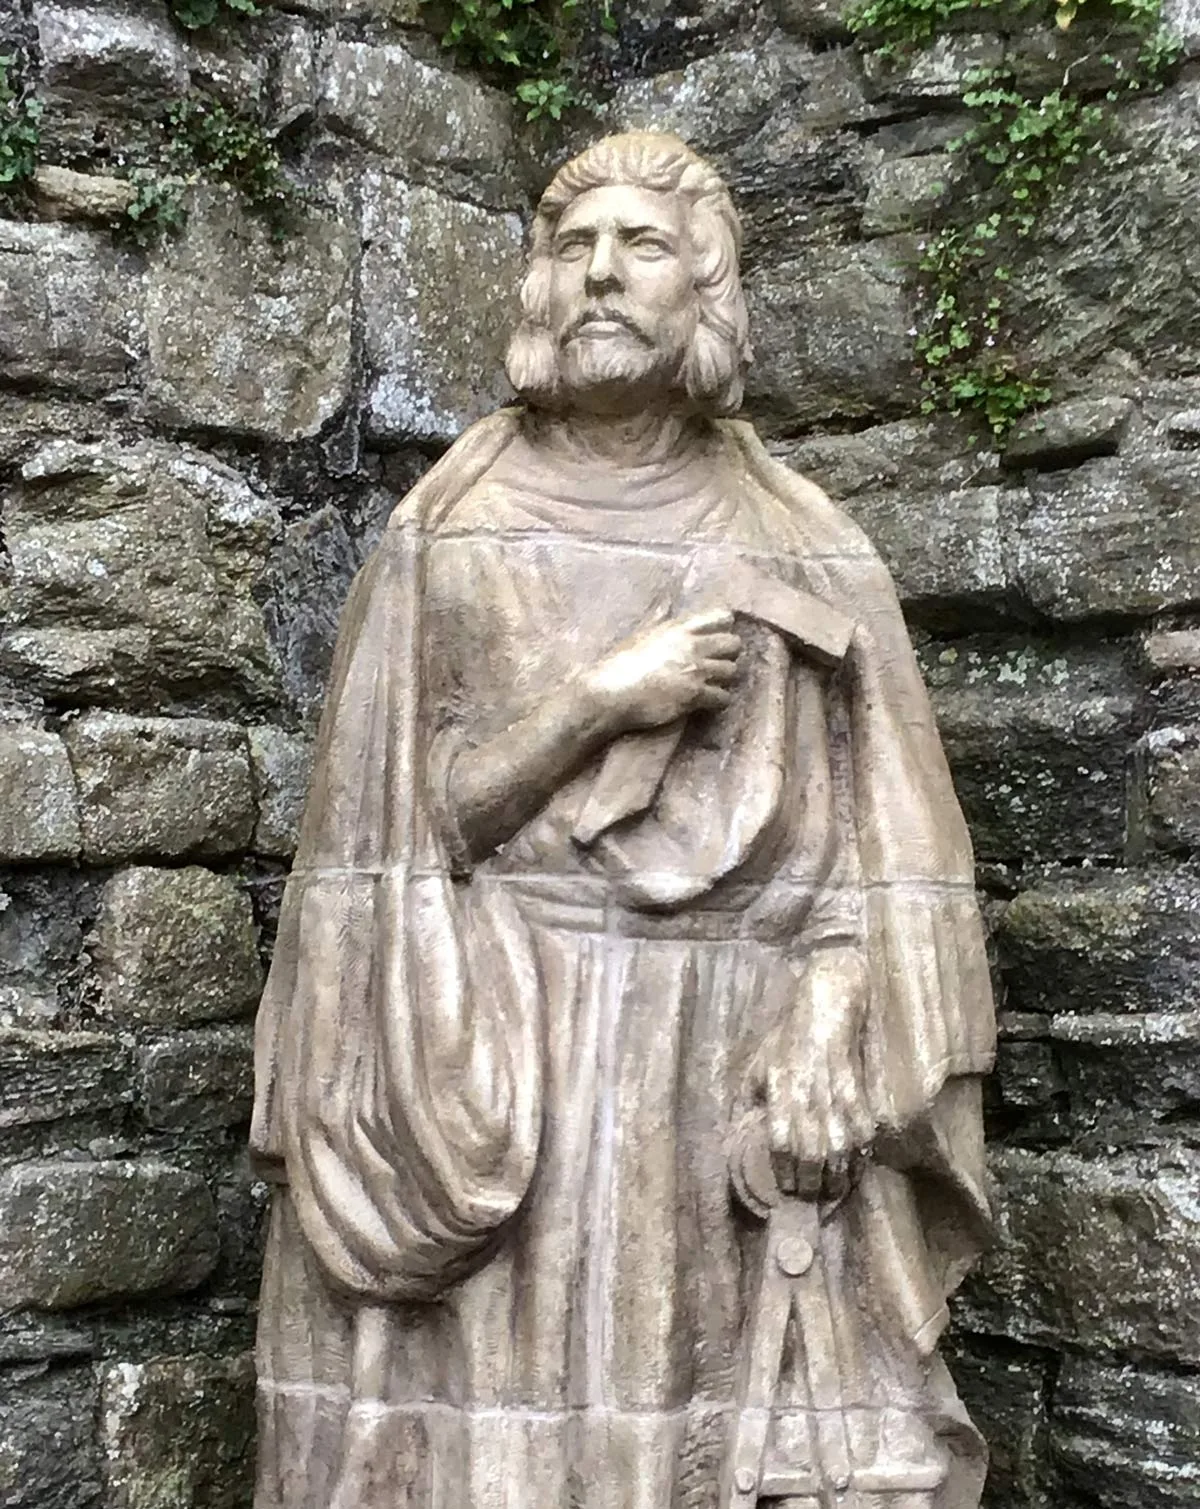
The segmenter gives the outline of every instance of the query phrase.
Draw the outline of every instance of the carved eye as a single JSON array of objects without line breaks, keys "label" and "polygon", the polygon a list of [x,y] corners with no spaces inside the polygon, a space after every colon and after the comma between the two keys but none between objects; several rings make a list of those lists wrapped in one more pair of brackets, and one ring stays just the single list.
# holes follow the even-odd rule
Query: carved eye
[{"label": "carved eye", "polygon": [[578,261],[589,253],[590,241],[582,236],[566,236],[555,245],[555,257],[561,261]]},{"label": "carved eye", "polygon": [[660,236],[649,234],[644,234],[635,238],[631,244],[633,251],[642,259],[654,260],[671,256],[674,250],[670,243]]}]

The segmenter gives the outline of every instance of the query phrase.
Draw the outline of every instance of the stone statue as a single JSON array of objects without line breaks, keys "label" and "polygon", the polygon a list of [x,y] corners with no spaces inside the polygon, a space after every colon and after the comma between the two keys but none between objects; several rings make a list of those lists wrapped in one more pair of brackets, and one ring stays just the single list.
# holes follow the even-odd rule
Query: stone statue
[{"label": "stone statue", "polygon": [[891,582],[862,533],[814,487],[771,459],[737,411],[750,352],[738,267],[740,224],[718,175],[672,135],[628,134],[602,140],[560,170],[539,205],[509,373],[523,404],[474,425],[399,506],[345,608],[297,857],[259,1023],[255,1154],[276,1182],[260,1314],[260,1509],[753,1509],[974,1509],[986,1457],[936,1350],[950,1293],[988,1234],[978,1082],[993,1057],[993,1015],[968,839]]}]

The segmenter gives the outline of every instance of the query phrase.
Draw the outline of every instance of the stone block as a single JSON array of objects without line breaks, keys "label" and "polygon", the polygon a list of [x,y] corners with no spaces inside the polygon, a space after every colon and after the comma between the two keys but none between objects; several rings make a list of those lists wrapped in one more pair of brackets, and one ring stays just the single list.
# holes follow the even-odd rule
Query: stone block
[{"label": "stone block", "polygon": [[132,1054],[128,1046],[105,1034],[84,1031],[54,1032],[0,1027],[0,1128],[52,1121],[71,1116],[108,1110],[128,1104],[133,1099]]},{"label": "stone block", "polygon": [[35,170],[33,185],[44,213],[55,219],[74,219],[117,220],[123,215],[135,197],[136,188],[129,180],[94,174],[77,172],[60,166],[41,163]]},{"label": "stone block", "polygon": [[140,1095],[142,1113],[148,1125],[157,1129],[211,1130],[249,1120],[253,1099],[253,1033],[250,1027],[225,1027],[184,1033],[163,1042],[147,1045],[139,1050]]},{"label": "stone block", "polygon": [[1116,454],[1133,412],[1132,400],[1119,395],[1072,400],[1040,411],[1033,417],[1022,422],[1011,433],[1004,446],[1003,461],[1007,467],[1051,470],[1076,466],[1087,460]]},{"label": "stone block", "polygon": [[1125,840],[1125,767],[1127,746],[1132,740],[1138,692],[1119,650],[1066,647],[1029,641],[1016,644],[980,640],[974,645],[926,648],[921,657],[956,788],[970,827],[977,857],[982,860],[1044,859],[1064,860],[1121,855]]},{"label": "stone block", "polygon": [[1099,1480],[1103,1480],[1105,1509],[1182,1509],[1200,1504],[1200,1379],[1068,1355],[1064,1360],[1055,1389],[1051,1413],[1050,1442],[1059,1475],[1068,1486],[1090,1499]]},{"label": "stone block", "polygon": [[403,178],[429,179],[432,186],[506,207],[523,207],[525,196],[514,172],[513,109],[510,99],[467,76],[427,65],[400,46],[336,40],[329,44],[322,61],[321,117],[330,129],[389,159],[389,168]]},{"label": "stone block", "polygon": [[0,1026],[55,1027],[64,1009],[71,1004],[80,980],[79,959],[83,942],[82,916],[90,909],[91,880],[76,867],[20,867],[0,876]]},{"label": "stone block", "polygon": [[79,855],[81,840],[74,779],[63,741],[55,734],[27,726],[0,727],[0,861],[48,861],[68,859]]},{"label": "stone block", "polygon": [[938,35],[928,47],[916,49],[894,58],[875,52],[868,53],[865,61],[869,78],[879,96],[893,100],[924,104],[939,100],[957,100],[969,86],[973,75],[1000,67],[1004,57],[1004,42],[1000,37],[982,32],[957,35]]},{"label": "stone block", "polygon": [[247,729],[258,814],[253,840],[255,853],[286,859],[294,854],[311,771],[313,749],[311,740],[268,726]]},{"label": "stone block", "polygon": [[866,532],[891,573],[909,620],[934,627],[977,626],[981,618],[1004,616],[1010,600],[1010,530],[1016,493],[997,487],[980,487],[915,495],[899,488],[857,496],[847,503],[847,510]]},{"label": "stone block", "polygon": [[67,726],[66,739],[78,786],[85,858],[93,862],[112,862],[135,858],[213,856],[237,853],[248,849],[256,820],[248,745],[244,731],[235,725],[196,719],[136,718],[122,714],[91,712]]},{"label": "stone block", "polygon": [[1066,1344],[1083,1352],[1112,1351],[1193,1366],[1200,1360],[1200,1314],[1193,1300],[1200,1277],[1200,1164],[1192,1152],[1129,1154],[1110,1159],[1085,1159],[1063,1152],[1046,1155],[1004,1148],[993,1151],[992,1166],[998,1197],[999,1242],[965,1283],[959,1303],[960,1322],[970,1329],[1032,1343]]},{"label": "stone block", "polygon": [[27,223],[0,220],[0,378],[20,385],[45,385],[87,395],[100,395],[122,385],[144,353],[143,276],[134,257],[115,249],[110,238],[101,233],[56,223]]},{"label": "stone block", "polygon": [[947,153],[885,159],[869,174],[862,218],[863,235],[874,236],[919,229],[928,224],[932,211],[951,182],[954,169],[953,159]]},{"label": "stone block", "polygon": [[1071,622],[1105,614],[1146,615],[1194,601],[1200,594],[1200,458],[1189,454],[1165,453],[1090,461],[1071,471],[1032,475],[1027,479],[1033,504],[1020,528],[1017,550],[1018,576],[1031,605],[1054,618]]},{"label": "stone block", "polygon": [[148,1362],[122,1362],[104,1369],[101,1388],[101,1431],[106,1460],[107,1509],[246,1509],[252,1497],[254,1476],[254,1359],[246,1355],[227,1359],[202,1356],[174,1357]]},{"label": "stone block", "polygon": [[619,89],[607,109],[605,124],[610,130],[649,130],[674,132],[707,157],[754,133],[777,105],[791,48],[777,40],[774,46],[763,51],[744,49],[710,54],[683,67],[628,82]]},{"label": "stone block", "polygon": [[283,244],[275,244],[262,220],[242,212],[232,191],[206,189],[196,194],[185,233],[151,259],[146,301],[149,360],[148,400],[155,415],[175,423],[194,424],[287,441],[314,435],[346,403],[351,382],[351,316],[357,245],[345,227],[315,214],[299,213]]},{"label": "stone block", "polygon": [[1050,1353],[951,1331],[944,1346],[945,1357],[967,1411],[987,1442],[989,1458],[985,1505],[1006,1509],[1052,1509],[1044,1494],[1044,1454],[1048,1384],[1053,1365]]},{"label": "stone block", "polygon": [[888,415],[909,406],[915,385],[910,330],[914,320],[912,297],[898,247],[885,238],[857,247],[810,245],[782,264],[752,270],[745,282],[757,358],[747,380],[748,401],[766,433],[835,419]]},{"label": "stone block", "polygon": [[1195,981],[1200,970],[1200,881],[1185,870],[1109,870],[1054,874],[1019,894],[998,916],[993,931],[1008,1007],[1018,1011],[1079,1014],[1154,1013],[1189,1009],[1195,1001]]},{"label": "stone block", "polygon": [[0,1372],[0,1502],[8,1509],[106,1509],[101,1449],[96,1430],[98,1390],[92,1367],[72,1366],[53,1370],[14,1368]]},{"label": "stone block", "polygon": [[278,511],[231,468],[190,449],[145,443],[129,447],[56,441],[41,448],[24,466],[21,482],[4,499],[3,526],[11,563],[8,584],[0,593],[7,623],[0,637],[0,669],[41,696],[78,705],[100,702],[142,712],[208,704],[219,710],[269,703],[278,695],[277,670],[255,593],[279,525]]},{"label": "stone block", "polygon": [[255,1007],[263,983],[250,902],[232,879],[195,867],[174,870],[135,868],[118,873],[104,888],[92,947],[101,991],[100,1013],[120,1023],[139,1026],[179,1027],[242,1016]]},{"label": "stone block", "polygon": [[370,388],[368,418],[369,431],[379,441],[449,442],[470,422],[512,398],[503,371],[503,358],[518,310],[517,294],[523,270],[521,221],[514,215],[497,213],[372,172],[364,185],[364,253],[361,278],[367,362],[375,374]]},{"label": "stone block", "polygon": [[1200,1106],[1200,1011],[1129,1014],[1057,1015],[1049,1019],[1048,1030],[1069,1107],[1071,1130],[1077,1146],[1111,1147],[1123,1144],[1145,1145],[1177,1138],[1180,1124],[1194,1118]]},{"label": "stone block", "polygon": [[1154,729],[1140,740],[1134,754],[1129,827],[1129,855],[1137,861],[1155,853],[1191,853],[1200,847],[1200,725]]},{"label": "stone block", "polygon": [[190,1290],[203,1282],[214,1267],[218,1253],[215,1206],[206,1185],[197,1175],[153,1161],[81,1161],[16,1165],[0,1177],[0,1309],[64,1310],[87,1304]]},{"label": "stone block", "polygon": [[901,490],[918,496],[935,492],[967,493],[972,487],[993,485],[1002,480],[993,452],[982,444],[977,425],[956,416],[938,416],[925,420],[901,420],[845,434],[818,434],[796,441],[780,440],[772,443],[773,451],[837,500],[849,500],[861,494]]},{"label": "stone block", "polygon": [[189,81],[188,53],[161,0],[147,0],[135,7],[116,5],[110,0],[77,5],[36,2],[33,9],[42,64],[39,92],[47,107],[43,120],[43,139],[58,158],[82,156],[106,139],[125,153],[134,142],[146,146],[153,140],[155,120],[187,89]]}]

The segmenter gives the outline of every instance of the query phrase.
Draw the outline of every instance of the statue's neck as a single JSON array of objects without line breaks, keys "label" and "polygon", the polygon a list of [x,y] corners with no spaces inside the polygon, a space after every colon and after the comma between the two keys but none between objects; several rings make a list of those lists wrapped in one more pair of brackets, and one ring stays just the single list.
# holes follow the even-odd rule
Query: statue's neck
[{"label": "statue's neck", "polygon": [[634,416],[608,416],[576,412],[539,416],[536,421],[536,441],[577,464],[597,464],[624,468],[662,464],[676,457],[699,437],[704,427],[703,422],[676,411],[642,413]]}]

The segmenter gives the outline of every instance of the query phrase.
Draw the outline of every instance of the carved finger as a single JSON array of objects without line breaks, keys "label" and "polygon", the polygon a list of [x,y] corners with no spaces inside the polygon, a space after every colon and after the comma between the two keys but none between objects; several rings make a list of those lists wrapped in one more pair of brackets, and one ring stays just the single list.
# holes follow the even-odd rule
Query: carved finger
[{"label": "carved finger", "polygon": [[714,607],[685,617],[682,621],[682,626],[693,632],[711,630],[726,630],[731,628],[734,622],[734,614],[730,609],[723,607]]},{"label": "carved finger", "polygon": [[736,663],[726,659],[703,659],[698,662],[698,668],[708,683],[716,682],[725,685],[733,681],[737,674],[738,670]]},{"label": "carved finger", "polygon": [[735,633],[707,633],[694,636],[695,647],[700,654],[709,658],[736,659],[743,647],[743,640]]},{"label": "carved finger", "polygon": [[705,684],[701,689],[694,704],[697,708],[711,710],[718,710],[728,707],[732,700],[732,694],[720,687]]}]

